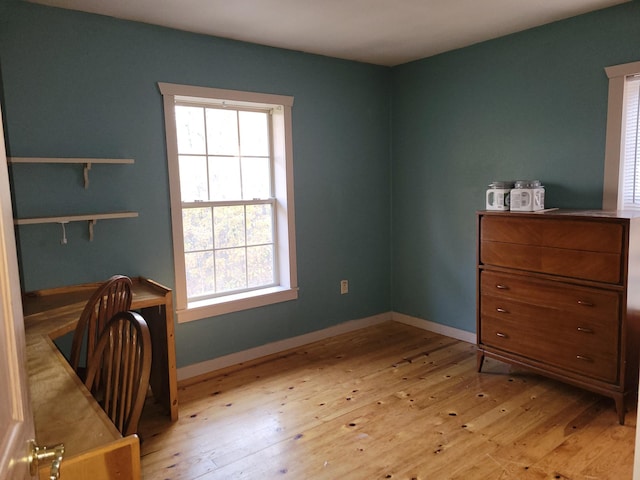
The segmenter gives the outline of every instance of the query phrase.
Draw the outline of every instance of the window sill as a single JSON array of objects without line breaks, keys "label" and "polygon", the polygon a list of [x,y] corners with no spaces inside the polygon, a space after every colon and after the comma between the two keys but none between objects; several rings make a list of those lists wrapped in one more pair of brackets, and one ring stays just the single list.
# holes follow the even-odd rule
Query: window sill
[{"label": "window sill", "polygon": [[241,293],[233,295],[189,303],[186,309],[176,311],[178,323],[183,323],[249,309],[297,299],[298,297],[298,289],[286,287],[274,287],[266,289]]}]

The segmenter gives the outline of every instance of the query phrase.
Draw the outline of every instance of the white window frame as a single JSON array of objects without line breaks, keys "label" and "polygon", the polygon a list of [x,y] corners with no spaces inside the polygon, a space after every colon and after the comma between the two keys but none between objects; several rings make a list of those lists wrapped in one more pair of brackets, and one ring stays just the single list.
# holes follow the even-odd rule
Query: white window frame
[{"label": "white window frame", "polygon": [[[292,117],[293,97],[287,96],[173,84],[159,82],[158,86],[163,97],[169,178],[175,275],[175,304],[178,322],[186,322],[296,299],[298,294],[296,255],[293,174]],[[187,301],[186,277],[183,228],[175,112],[175,103],[186,100],[206,103],[225,102],[239,106],[273,108],[274,191],[276,202],[275,224],[279,285],[245,292],[230,294],[193,302]]]},{"label": "white window frame", "polygon": [[633,62],[614,66],[606,67],[605,71],[609,79],[606,142],[603,193],[603,210],[621,210],[623,204],[622,193],[624,151],[623,146],[624,137],[623,126],[625,81],[628,76],[640,74],[640,62]]}]

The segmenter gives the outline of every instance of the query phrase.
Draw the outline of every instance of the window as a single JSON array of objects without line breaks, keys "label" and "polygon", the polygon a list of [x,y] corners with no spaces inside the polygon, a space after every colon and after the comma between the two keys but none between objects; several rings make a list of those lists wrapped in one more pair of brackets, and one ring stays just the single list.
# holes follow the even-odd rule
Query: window
[{"label": "window", "polygon": [[623,152],[621,157],[622,167],[622,208],[640,208],[640,174],[639,129],[639,116],[640,112],[639,105],[640,81],[640,75],[626,77],[624,91],[625,89],[624,97],[623,122],[621,147]]},{"label": "window", "polygon": [[296,274],[291,127],[292,97],[159,83],[164,103],[172,215],[177,313],[179,322],[194,320],[297,298],[297,278]]},{"label": "window", "polygon": [[640,133],[639,129],[640,109],[640,61],[628,64],[620,65],[606,68],[606,72],[609,78],[609,99],[608,109],[603,204],[603,209],[640,209]]}]

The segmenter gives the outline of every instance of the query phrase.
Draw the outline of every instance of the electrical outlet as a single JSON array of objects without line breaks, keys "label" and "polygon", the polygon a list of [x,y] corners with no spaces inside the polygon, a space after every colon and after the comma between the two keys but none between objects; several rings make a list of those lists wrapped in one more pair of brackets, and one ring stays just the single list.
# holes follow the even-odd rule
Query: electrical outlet
[{"label": "electrical outlet", "polygon": [[343,294],[347,294],[349,290],[349,287],[348,280],[341,280],[340,285],[340,293]]}]

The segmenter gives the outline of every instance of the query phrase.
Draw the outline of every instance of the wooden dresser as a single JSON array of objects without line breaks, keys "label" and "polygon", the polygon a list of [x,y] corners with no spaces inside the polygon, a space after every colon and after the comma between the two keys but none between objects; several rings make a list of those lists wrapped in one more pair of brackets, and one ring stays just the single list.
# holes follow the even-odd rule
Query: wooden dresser
[{"label": "wooden dresser", "polygon": [[624,424],[626,396],[635,392],[638,384],[638,348],[640,324],[640,212],[567,211],[557,210],[537,213],[477,212],[478,240],[477,305],[478,372],[482,367],[485,356],[529,368],[538,373],[614,398],[620,424]]}]

